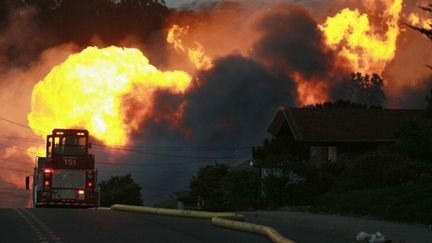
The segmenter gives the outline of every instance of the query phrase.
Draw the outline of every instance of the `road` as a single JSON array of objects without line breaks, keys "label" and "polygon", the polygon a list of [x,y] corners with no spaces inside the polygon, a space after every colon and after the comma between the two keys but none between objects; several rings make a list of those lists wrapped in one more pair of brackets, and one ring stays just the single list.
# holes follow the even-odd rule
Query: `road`
[{"label": "road", "polygon": [[[30,242],[128,242],[186,242],[190,243],[199,242],[262,242],[269,243],[268,239],[260,235],[221,228],[211,225],[211,221],[203,219],[181,218],[123,212],[107,210],[67,209],[40,208],[36,209],[6,209],[0,209],[0,242]],[[276,229],[285,233],[295,234],[297,242],[353,242],[346,237],[318,231],[305,227],[301,228],[294,226],[288,229]],[[324,241],[315,241],[319,239]]]},{"label": "road", "polygon": [[212,226],[210,220],[157,216],[106,210],[60,209],[42,208],[44,209],[0,209],[0,223],[1,227],[0,242],[90,242],[214,242],[269,242],[264,236],[230,230]]},{"label": "road", "polygon": [[327,242],[331,243],[338,242],[358,242],[353,239],[359,232],[376,233],[378,231],[385,235],[386,239],[394,243],[432,243],[432,226],[430,227],[423,225],[392,222],[365,217],[354,217],[323,214],[317,214],[302,212],[294,212],[281,210],[275,211],[266,211],[261,211],[243,212],[247,221],[270,226],[277,229],[282,234],[286,236],[291,236],[291,239],[300,242]]}]

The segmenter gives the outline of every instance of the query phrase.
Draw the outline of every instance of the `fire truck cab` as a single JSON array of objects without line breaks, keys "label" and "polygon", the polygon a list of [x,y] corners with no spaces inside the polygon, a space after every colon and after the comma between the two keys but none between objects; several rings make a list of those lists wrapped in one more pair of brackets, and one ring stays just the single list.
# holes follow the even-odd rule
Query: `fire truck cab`
[{"label": "fire truck cab", "polygon": [[[46,157],[37,157],[34,170],[33,183],[32,203],[33,207],[95,207],[99,206],[99,191],[97,187],[97,171],[94,165],[95,156],[87,152],[91,146],[89,142],[89,134],[87,130],[75,129],[54,129],[51,135],[47,135],[46,150]],[[29,189],[29,178],[26,178],[26,185]]]}]

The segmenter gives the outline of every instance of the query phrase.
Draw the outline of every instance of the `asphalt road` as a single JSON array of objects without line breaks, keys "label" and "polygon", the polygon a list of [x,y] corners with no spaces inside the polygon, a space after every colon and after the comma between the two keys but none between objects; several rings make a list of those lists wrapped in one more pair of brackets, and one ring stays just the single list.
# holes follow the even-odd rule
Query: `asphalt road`
[{"label": "asphalt road", "polygon": [[[186,218],[181,218],[104,210],[68,209],[39,208],[37,209],[0,209],[0,242],[102,242],[186,242],[190,243],[199,242],[271,242],[265,237],[260,235],[221,228],[211,225],[211,220]],[[276,229],[285,235],[290,234],[295,235],[296,242],[330,242],[334,243],[343,242],[353,242],[345,236],[315,230],[307,227],[293,226],[287,229],[284,225],[283,229]]]},{"label": "asphalt road", "polygon": [[39,209],[0,209],[0,242],[85,242],[209,242],[270,242],[264,237],[259,235],[236,231],[212,226],[209,220],[170,217],[104,210],[37,208]]}]

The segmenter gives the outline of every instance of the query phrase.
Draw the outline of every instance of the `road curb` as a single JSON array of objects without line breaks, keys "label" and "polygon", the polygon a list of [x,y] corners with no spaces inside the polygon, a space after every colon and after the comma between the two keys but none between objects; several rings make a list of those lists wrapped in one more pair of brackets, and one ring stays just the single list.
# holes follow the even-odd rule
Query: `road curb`
[{"label": "road curb", "polygon": [[261,225],[243,222],[235,221],[218,217],[213,217],[211,220],[213,225],[216,225],[222,227],[227,228],[244,231],[261,234],[267,236],[272,242],[277,243],[295,243],[295,241],[290,240],[281,235],[279,232],[272,228],[268,226]]},{"label": "road curb", "polygon": [[138,206],[115,204],[111,206],[111,210],[126,211],[143,213],[169,216],[186,217],[201,218],[210,219],[214,217],[218,217],[230,219],[235,220],[244,220],[244,215],[236,213],[224,212],[212,212],[202,211],[184,210],[172,209],[158,208]]}]

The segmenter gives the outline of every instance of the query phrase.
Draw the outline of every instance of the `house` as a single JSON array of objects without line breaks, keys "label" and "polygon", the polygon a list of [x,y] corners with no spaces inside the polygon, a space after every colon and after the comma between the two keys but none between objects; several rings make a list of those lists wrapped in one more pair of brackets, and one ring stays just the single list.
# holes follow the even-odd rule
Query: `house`
[{"label": "house", "polygon": [[243,159],[232,160],[228,162],[228,165],[231,166],[232,170],[240,171],[241,170],[252,170],[253,172],[254,168],[255,162],[253,158],[241,158]]},{"label": "house", "polygon": [[270,124],[267,131],[275,137],[286,136],[298,143],[303,144],[309,147],[309,162],[318,167],[325,161],[332,161],[336,160],[339,154],[356,152],[359,153],[373,149],[386,144],[396,143],[395,134],[401,126],[409,122],[413,121],[423,126],[430,126],[430,121],[426,116],[426,111],[422,110],[382,109],[350,108],[292,108],[280,107]]},{"label": "house", "polygon": [[170,195],[177,203],[177,209],[183,209],[192,210],[196,210],[197,208],[197,198],[191,195],[190,191],[182,191],[180,192],[171,192]]},{"label": "house", "polygon": [[156,207],[161,208],[180,209],[195,210],[197,209],[197,199],[190,194],[190,191],[182,191],[180,192],[173,192],[169,193],[170,198],[167,200],[157,203],[152,206]]}]

